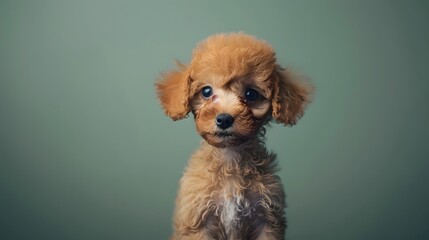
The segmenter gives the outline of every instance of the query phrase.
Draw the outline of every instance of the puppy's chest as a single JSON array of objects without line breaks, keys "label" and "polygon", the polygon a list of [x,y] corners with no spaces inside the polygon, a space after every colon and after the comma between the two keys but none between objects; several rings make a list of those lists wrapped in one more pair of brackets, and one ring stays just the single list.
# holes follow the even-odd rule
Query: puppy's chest
[{"label": "puppy's chest", "polygon": [[[259,172],[255,171],[256,167],[251,164],[251,159],[247,159],[248,155],[244,155],[236,152],[225,150],[222,156],[223,163],[218,172],[216,171],[218,181],[217,184],[216,194],[212,195],[215,199],[216,207],[215,215],[224,227],[228,235],[233,235],[238,230],[243,228],[248,224],[250,219],[254,219],[258,217],[260,207],[257,206],[261,201],[261,197],[258,193],[258,187],[256,187],[261,185],[257,179],[262,179],[256,176]],[[254,169],[253,173],[249,170]]]},{"label": "puppy's chest", "polygon": [[249,189],[243,186],[243,182],[241,178],[237,176],[232,176],[224,180],[221,186],[223,187],[218,191],[217,202],[217,209],[216,214],[228,233],[229,232],[234,229],[241,228],[242,226],[248,219],[257,215],[257,202],[258,196]]}]

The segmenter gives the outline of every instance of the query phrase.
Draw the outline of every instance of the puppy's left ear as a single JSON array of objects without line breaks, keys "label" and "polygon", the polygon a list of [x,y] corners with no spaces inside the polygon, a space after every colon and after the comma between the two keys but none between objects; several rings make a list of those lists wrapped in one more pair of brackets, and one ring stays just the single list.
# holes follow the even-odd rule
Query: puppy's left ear
[{"label": "puppy's left ear", "polygon": [[301,118],[308,103],[311,102],[311,97],[314,87],[303,78],[298,76],[287,70],[278,66],[274,75],[272,107],[272,116],[278,123],[282,123],[288,126],[293,126]]},{"label": "puppy's left ear", "polygon": [[189,75],[189,70],[182,64],[178,63],[180,69],[178,70],[165,73],[161,76],[161,78],[156,84],[157,91],[159,100],[161,104],[164,109],[166,115],[170,117],[174,120],[179,120],[185,118],[190,111],[191,110],[189,100],[189,90],[191,79]]}]

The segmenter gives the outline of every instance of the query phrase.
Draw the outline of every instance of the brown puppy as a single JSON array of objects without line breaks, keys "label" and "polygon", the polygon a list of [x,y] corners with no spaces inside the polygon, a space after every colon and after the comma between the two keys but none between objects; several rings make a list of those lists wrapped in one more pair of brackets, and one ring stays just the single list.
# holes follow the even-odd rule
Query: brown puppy
[{"label": "brown puppy", "polygon": [[180,65],[180,69],[164,74],[156,85],[160,101],[167,115],[175,121],[186,117],[189,112],[193,113],[197,131],[205,140],[191,158],[181,181],[176,203],[173,239],[284,239],[286,224],[284,209],[285,205],[285,196],[279,177],[275,175],[276,169],[275,155],[267,152],[263,142],[265,131],[263,126],[273,118],[276,122],[293,126],[304,113],[304,108],[310,100],[311,86],[305,82],[294,78],[289,71],[283,69],[277,64],[274,51],[268,44],[251,36],[240,33],[220,34],[209,37],[194,50],[190,65]]}]

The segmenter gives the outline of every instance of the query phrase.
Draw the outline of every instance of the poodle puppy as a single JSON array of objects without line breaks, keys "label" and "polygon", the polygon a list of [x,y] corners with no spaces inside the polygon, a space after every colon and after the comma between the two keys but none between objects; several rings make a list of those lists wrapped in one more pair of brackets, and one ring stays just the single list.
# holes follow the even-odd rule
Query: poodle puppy
[{"label": "poodle puppy", "polygon": [[173,239],[284,239],[286,226],[285,211],[285,196],[280,179],[276,174],[276,155],[266,151],[264,143],[265,125],[272,120],[287,126],[293,126],[303,114],[313,88],[307,82],[300,79],[278,65],[273,48],[265,42],[243,33],[214,34],[201,43],[194,49],[192,59],[189,65],[178,64],[180,69],[163,74],[156,84],[158,96],[166,115],[175,120],[185,118],[191,111],[194,117],[197,132],[202,136],[203,140],[200,147],[192,156],[181,180],[176,202]]}]

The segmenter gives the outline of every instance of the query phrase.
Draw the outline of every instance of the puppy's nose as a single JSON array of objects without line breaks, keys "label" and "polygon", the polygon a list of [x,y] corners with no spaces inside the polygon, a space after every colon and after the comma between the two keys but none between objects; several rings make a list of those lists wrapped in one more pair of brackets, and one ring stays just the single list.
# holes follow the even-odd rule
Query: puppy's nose
[{"label": "puppy's nose", "polygon": [[232,126],[234,119],[231,115],[222,113],[223,114],[219,114],[216,118],[216,123],[218,127],[222,129],[226,129]]}]

